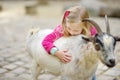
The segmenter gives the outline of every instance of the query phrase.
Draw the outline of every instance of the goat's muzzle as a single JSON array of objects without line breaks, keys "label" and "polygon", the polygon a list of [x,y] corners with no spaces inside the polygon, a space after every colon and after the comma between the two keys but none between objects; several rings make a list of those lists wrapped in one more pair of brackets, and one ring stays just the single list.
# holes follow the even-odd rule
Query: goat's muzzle
[{"label": "goat's muzzle", "polygon": [[105,64],[109,67],[114,67],[116,63],[115,60],[116,59],[110,59],[109,62],[109,64]]}]

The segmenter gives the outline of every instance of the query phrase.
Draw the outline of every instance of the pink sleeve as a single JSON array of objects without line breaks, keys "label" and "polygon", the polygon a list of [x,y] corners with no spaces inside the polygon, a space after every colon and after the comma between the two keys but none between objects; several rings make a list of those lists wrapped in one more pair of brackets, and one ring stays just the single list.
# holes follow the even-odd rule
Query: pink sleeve
[{"label": "pink sleeve", "polygon": [[52,48],[56,46],[53,44],[55,40],[56,40],[63,36],[62,32],[62,28],[60,24],[59,26],[56,27],[54,31],[46,36],[42,42],[42,44],[46,51],[50,54],[51,47]]},{"label": "pink sleeve", "polygon": [[91,32],[91,36],[95,36],[95,35],[97,32],[96,28],[93,26],[92,26],[90,30]]}]

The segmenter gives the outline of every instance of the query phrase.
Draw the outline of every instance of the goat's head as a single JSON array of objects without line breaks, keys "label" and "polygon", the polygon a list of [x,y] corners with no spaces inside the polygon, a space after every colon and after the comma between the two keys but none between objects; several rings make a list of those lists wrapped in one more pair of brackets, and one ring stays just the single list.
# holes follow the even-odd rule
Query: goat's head
[{"label": "goat's head", "polygon": [[86,21],[92,24],[96,27],[98,33],[92,38],[84,38],[82,39],[88,40],[93,42],[95,49],[99,52],[98,55],[98,56],[102,62],[103,63],[107,66],[110,67],[114,67],[116,63],[115,61],[115,57],[114,52],[115,46],[117,41],[120,41],[120,38],[118,37],[116,37],[110,34],[110,30],[108,20],[106,15],[105,17],[106,26],[107,30],[106,28],[106,33],[102,32],[102,31],[98,24],[94,21],[90,19],[87,19],[89,18],[82,20],[85,22]]}]

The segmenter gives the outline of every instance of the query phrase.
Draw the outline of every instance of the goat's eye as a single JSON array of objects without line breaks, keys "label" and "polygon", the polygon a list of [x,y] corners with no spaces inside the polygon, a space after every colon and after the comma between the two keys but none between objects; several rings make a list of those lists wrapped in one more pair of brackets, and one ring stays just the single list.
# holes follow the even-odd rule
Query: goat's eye
[{"label": "goat's eye", "polygon": [[98,52],[100,49],[100,45],[96,43],[95,46],[95,48]]}]

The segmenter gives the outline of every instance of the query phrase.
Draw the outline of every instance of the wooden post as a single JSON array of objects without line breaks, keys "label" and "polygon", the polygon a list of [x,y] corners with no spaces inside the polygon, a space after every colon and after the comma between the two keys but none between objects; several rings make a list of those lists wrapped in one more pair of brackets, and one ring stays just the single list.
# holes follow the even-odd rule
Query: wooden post
[{"label": "wooden post", "polygon": [[48,0],[37,0],[38,4],[41,5],[47,5],[48,4]]},{"label": "wooden post", "polygon": [[29,6],[25,6],[26,14],[34,15],[37,14],[36,6],[37,7],[36,5],[27,5]]},{"label": "wooden post", "polygon": [[0,11],[4,10],[3,9],[2,5],[0,5]]}]

